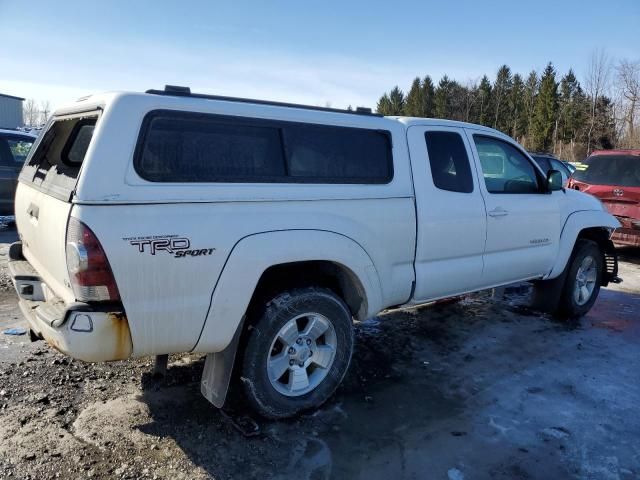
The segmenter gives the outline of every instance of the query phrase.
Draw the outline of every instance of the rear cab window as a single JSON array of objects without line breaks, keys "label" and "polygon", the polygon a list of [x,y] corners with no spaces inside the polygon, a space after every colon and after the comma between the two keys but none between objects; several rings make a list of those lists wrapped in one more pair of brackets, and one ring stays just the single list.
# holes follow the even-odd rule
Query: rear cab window
[{"label": "rear cab window", "polygon": [[134,167],[140,177],[150,182],[221,183],[325,183],[348,184],[387,184],[393,179],[393,164],[389,132],[359,128],[186,112],[160,111],[150,112],[144,119],[134,159]]},{"label": "rear cab window", "polygon": [[431,172],[434,185],[441,190],[463,193],[473,193],[473,180],[468,156],[465,145],[460,134],[446,131],[426,131],[425,137]]},{"label": "rear cab window", "polygon": [[19,181],[30,185],[42,191],[65,201],[69,201],[75,188],[80,170],[91,141],[99,115],[99,111],[54,118],[29,156],[19,176]]}]

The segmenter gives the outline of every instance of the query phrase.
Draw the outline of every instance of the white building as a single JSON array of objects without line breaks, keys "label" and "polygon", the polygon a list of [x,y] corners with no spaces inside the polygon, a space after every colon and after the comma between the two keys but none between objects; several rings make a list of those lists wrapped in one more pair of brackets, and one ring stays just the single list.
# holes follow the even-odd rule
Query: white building
[{"label": "white building", "polygon": [[4,94],[0,93],[0,128],[9,128],[14,129],[18,127],[22,127],[24,125],[23,118],[23,104],[24,98]]}]

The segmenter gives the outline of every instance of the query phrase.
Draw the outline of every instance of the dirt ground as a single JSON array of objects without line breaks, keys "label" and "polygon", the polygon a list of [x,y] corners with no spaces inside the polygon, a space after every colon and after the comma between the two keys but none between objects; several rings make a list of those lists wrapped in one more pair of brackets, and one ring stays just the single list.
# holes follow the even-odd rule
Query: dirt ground
[{"label": "dirt ground", "polygon": [[[204,359],[194,355],[171,356],[167,378],[153,380],[151,358],[108,364],[88,364],[68,359],[41,342],[0,334],[0,478],[37,479],[119,478],[164,479],[244,478],[309,479],[538,479],[639,479],[640,471],[640,253],[626,249],[621,269],[624,284],[603,290],[592,312],[578,323],[563,324],[526,308],[527,286],[522,286],[475,294],[458,302],[389,313],[357,325],[356,349],[349,373],[334,398],[318,411],[281,423],[252,418],[241,406],[226,412],[213,408],[199,394],[199,379]],[[7,245],[16,234],[6,228],[0,231],[0,330],[24,324],[5,271]]]}]

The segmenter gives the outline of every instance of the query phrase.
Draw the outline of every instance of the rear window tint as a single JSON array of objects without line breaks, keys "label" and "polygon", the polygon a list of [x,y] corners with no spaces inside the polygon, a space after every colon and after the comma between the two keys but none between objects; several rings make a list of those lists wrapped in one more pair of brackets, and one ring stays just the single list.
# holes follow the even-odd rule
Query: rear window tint
[{"label": "rear window tint", "polygon": [[137,167],[147,180],[158,182],[168,182],[239,181],[255,177],[266,179],[284,175],[285,171],[284,159],[280,141],[280,132],[275,128],[256,126],[227,124],[209,120],[201,116],[189,118],[170,118],[161,116],[152,118],[149,124],[142,154],[137,163]]},{"label": "rear window tint", "polygon": [[284,127],[284,136],[289,163],[288,170],[291,177],[310,182],[319,181],[333,183],[385,183],[391,178],[391,157],[388,137],[380,132],[371,130],[304,124],[294,124]]},{"label": "rear window tint", "polygon": [[471,193],[473,190],[473,181],[467,152],[461,136],[457,133],[451,132],[444,132],[433,131],[425,133],[425,137],[433,181],[435,186],[442,190],[464,193]]},{"label": "rear window tint", "polygon": [[20,175],[19,180],[26,183],[30,183],[41,190],[68,201],[74,189],[81,166],[92,138],[98,115],[88,115],[68,118],[56,119],[49,126],[33,150],[29,155]]},{"label": "rear window tint", "polygon": [[388,133],[373,130],[206,114],[158,111],[148,114],[144,121],[134,161],[135,169],[142,178],[155,182],[172,182],[317,183],[389,183],[393,174],[391,148]]}]

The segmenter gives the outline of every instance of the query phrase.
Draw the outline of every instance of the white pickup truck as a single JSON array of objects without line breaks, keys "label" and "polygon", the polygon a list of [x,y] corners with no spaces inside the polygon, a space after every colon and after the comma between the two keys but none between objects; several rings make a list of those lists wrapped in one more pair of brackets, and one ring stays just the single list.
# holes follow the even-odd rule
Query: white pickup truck
[{"label": "white pickup truck", "polygon": [[138,93],[111,93],[88,97],[55,112],[29,156],[19,178],[14,212],[20,239],[10,250],[10,270],[33,338],[43,338],[59,351],[86,361],[105,361],[182,352],[208,353],[201,385],[203,394],[218,407],[224,404],[230,380],[243,387],[250,404],[262,415],[279,419],[319,405],[330,397],[348,369],[353,347],[352,320],[363,320],[391,307],[418,304],[514,282],[535,281],[535,290],[551,312],[567,317],[581,316],[592,307],[601,286],[617,280],[617,261],[609,235],[619,224],[594,197],[563,188],[560,172],[544,173],[514,140],[492,129],[458,122],[417,118],[384,118],[364,109],[348,111],[262,101],[193,94],[182,86]]}]

